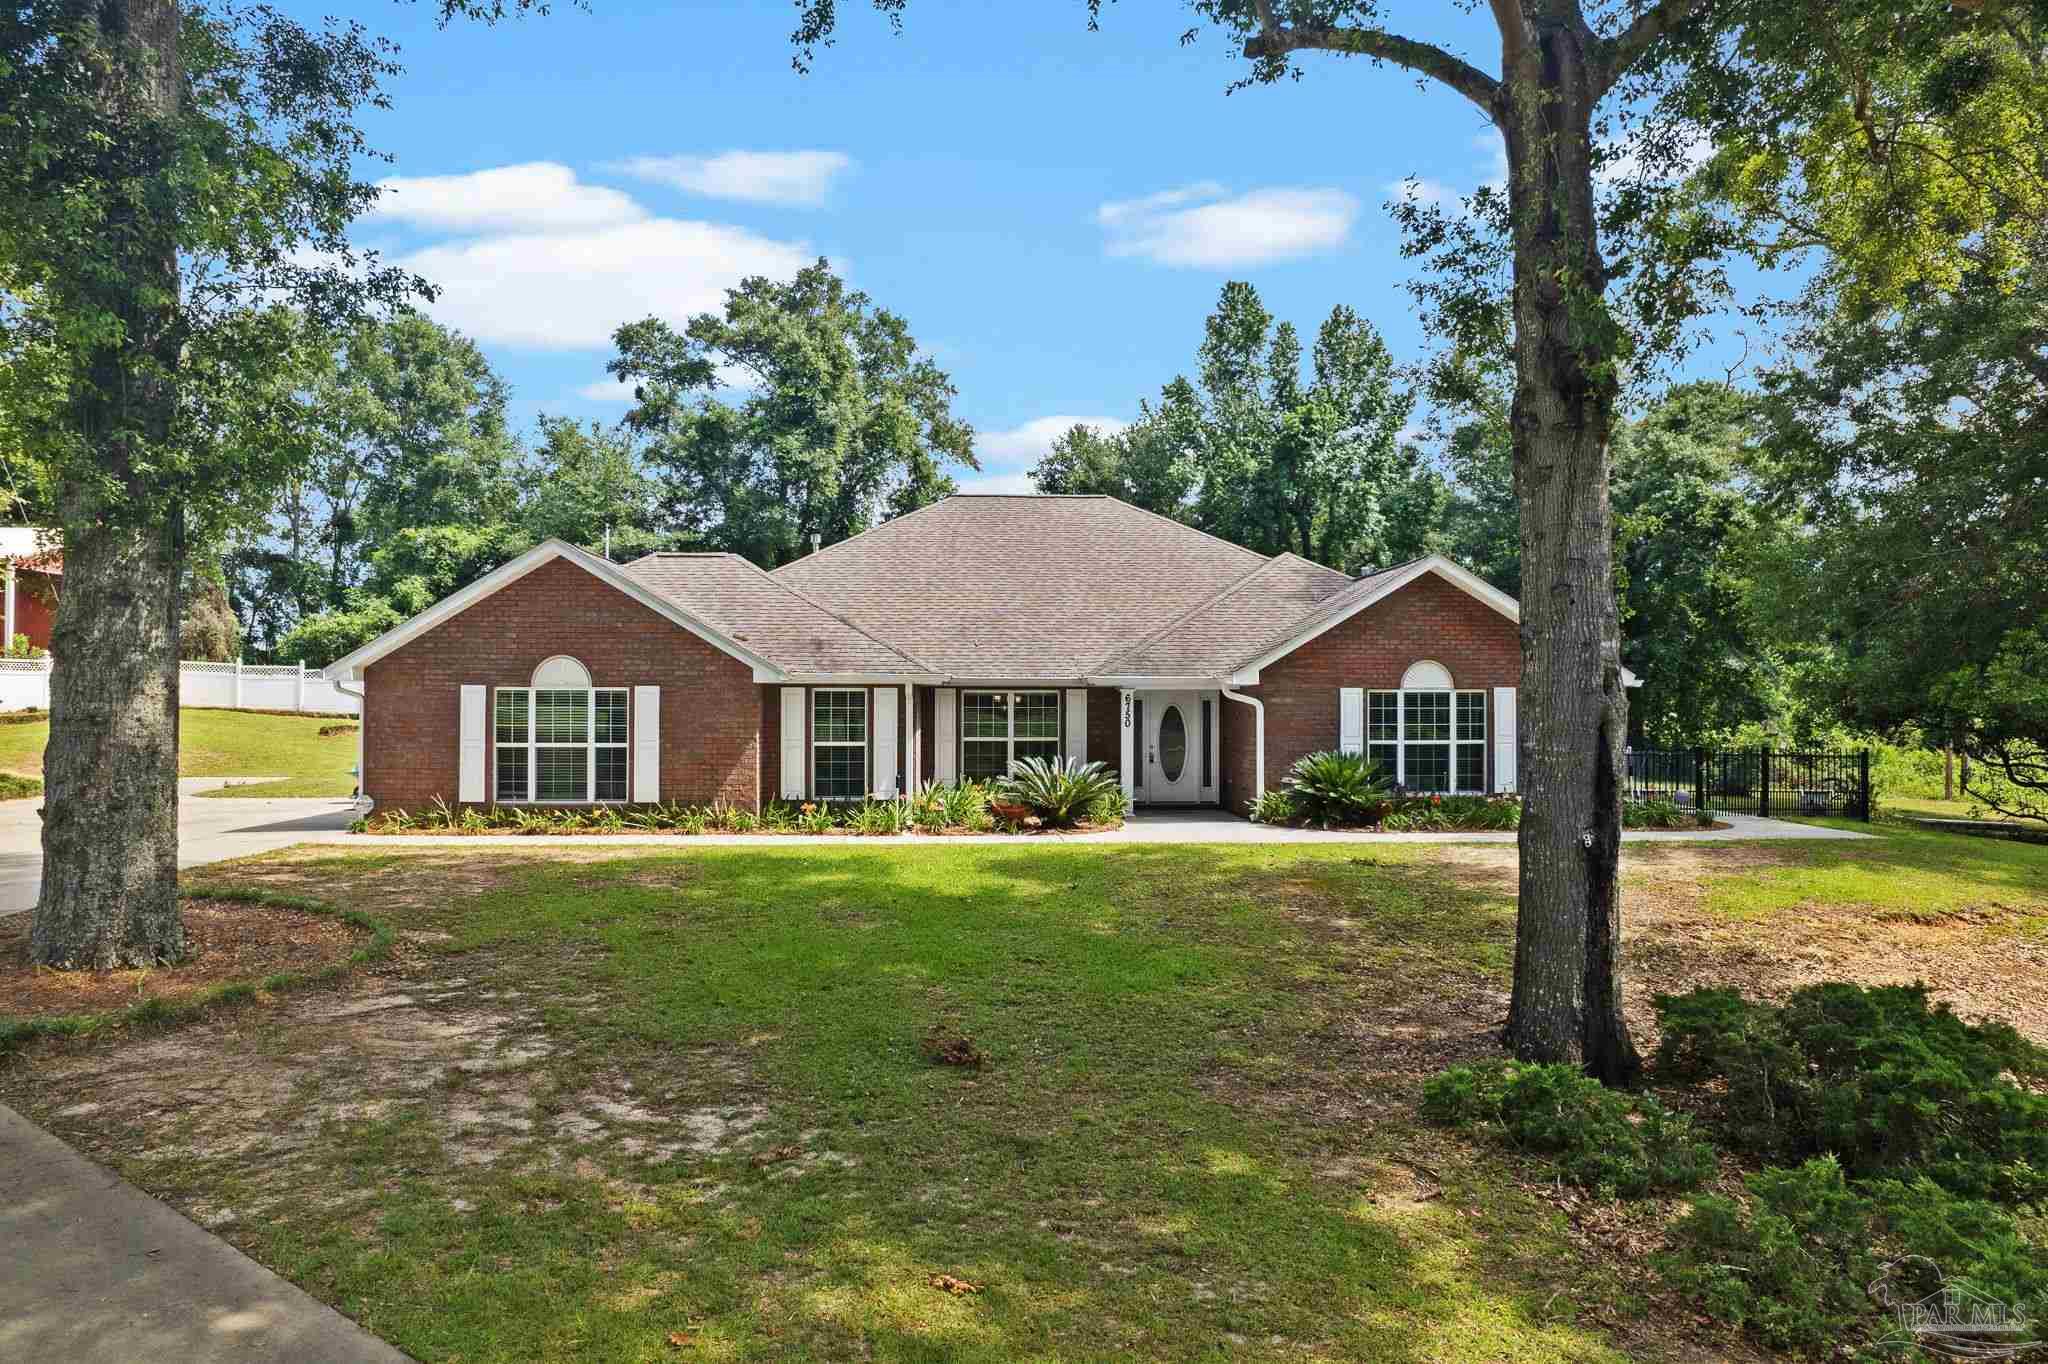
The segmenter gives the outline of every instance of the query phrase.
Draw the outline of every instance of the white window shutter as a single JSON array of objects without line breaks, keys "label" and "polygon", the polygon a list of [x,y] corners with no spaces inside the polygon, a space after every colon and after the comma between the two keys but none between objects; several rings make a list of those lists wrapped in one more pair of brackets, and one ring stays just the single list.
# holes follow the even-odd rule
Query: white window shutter
[{"label": "white window shutter", "polygon": [[780,697],[780,735],[781,769],[780,793],[782,799],[802,801],[806,793],[805,766],[806,713],[806,691],[803,686],[782,687]]},{"label": "white window shutter", "polygon": [[934,726],[934,776],[937,783],[952,784],[958,780],[957,750],[958,746],[957,689],[941,688],[935,691]]},{"label": "white window shutter", "polygon": [[899,761],[898,742],[900,699],[900,687],[886,686],[873,689],[874,725],[873,748],[873,788],[875,795],[892,799],[898,792],[897,774]]},{"label": "white window shutter", "polygon": [[1086,763],[1088,759],[1088,739],[1087,728],[1088,692],[1084,687],[1065,691],[1066,751],[1068,758],[1077,763]]},{"label": "white window shutter", "polygon": [[1364,724],[1365,696],[1363,688],[1340,688],[1339,752],[1350,754],[1362,754],[1364,750]]},{"label": "white window shutter", "polygon": [[486,711],[486,687],[466,684],[460,687],[459,776],[457,797],[459,802],[479,803],[485,801]]},{"label": "white window shutter", "polygon": [[1511,687],[1495,687],[1493,691],[1494,759],[1494,790],[1498,793],[1511,793],[1517,789],[1517,737],[1516,689]]},{"label": "white window shutter", "polygon": [[653,803],[660,801],[660,688],[656,686],[634,686],[633,691],[633,775],[631,793],[634,802]]}]

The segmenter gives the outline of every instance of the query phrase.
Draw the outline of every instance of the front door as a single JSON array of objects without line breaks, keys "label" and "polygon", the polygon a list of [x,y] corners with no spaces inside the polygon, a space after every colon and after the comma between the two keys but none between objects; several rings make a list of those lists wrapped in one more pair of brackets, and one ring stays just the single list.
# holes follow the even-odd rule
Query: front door
[{"label": "front door", "polygon": [[1200,695],[1195,692],[1155,692],[1144,694],[1143,798],[1154,803],[1197,803],[1201,796],[1202,742]]}]

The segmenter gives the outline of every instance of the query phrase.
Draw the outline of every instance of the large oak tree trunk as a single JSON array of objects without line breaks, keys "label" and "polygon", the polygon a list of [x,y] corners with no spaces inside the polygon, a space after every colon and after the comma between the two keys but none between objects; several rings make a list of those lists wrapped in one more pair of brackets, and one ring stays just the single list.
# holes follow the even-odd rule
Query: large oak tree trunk
[{"label": "large oak tree trunk", "polygon": [[[45,754],[44,874],[31,928],[34,960],[52,967],[105,969],[175,962],[185,949],[177,898],[177,633],[182,549],[176,512],[149,512],[81,483],[59,490],[66,568],[52,642],[51,731]],[[78,303],[119,317],[126,335],[97,355],[71,400],[76,427],[112,485],[140,492],[138,465],[146,450],[169,435],[176,405],[178,261],[166,209],[173,129],[184,81],[178,50],[179,10],[174,0],[105,0],[93,8],[108,126],[117,130],[105,155],[104,177],[120,188],[105,231],[128,244],[129,256],[112,279],[88,281]]]},{"label": "large oak tree trunk", "polygon": [[1592,195],[1590,120],[1601,91],[1589,35],[1580,24],[1536,18],[1507,47],[1504,69],[1514,247],[1513,297],[1517,383],[1512,415],[1515,480],[1521,509],[1523,696],[1518,761],[1525,813],[1519,835],[1519,901],[1514,982],[1507,1042],[1523,1059],[1574,1062],[1608,1083],[1631,1083],[1641,1066],[1621,1015],[1616,961],[1621,929],[1618,875],[1626,718],[1612,569],[1609,444],[1618,397],[1619,336],[1598,300],[1605,282]]}]

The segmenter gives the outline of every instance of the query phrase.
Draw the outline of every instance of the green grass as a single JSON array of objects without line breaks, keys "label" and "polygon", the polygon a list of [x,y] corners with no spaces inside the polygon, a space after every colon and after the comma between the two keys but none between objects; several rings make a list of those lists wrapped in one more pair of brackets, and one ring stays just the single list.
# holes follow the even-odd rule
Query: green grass
[{"label": "green grass", "polygon": [[40,796],[43,788],[41,780],[36,777],[30,777],[11,772],[0,772],[0,800],[22,799]]},{"label": "green grass", "polygon": [[1934,915],[1991,907],[2016,910],[2027,916],[2048,915],[2048,847],[1901,826],[1865,825],[1855,820],[1803,821],[1878,835],[1871,841],[1794,843],[1783,845],[1785,864],[1714,879],[1707,884],[1706,903],[1711,910],[1737,917],[1767,915],[1804,904],[1857,905],[1887,911]]},{"label": "green grass", "polygon": [[1887,816],[1944,818],[1951,819],[1975,819],[2005,821],[2012,818],[1984,807],[1974,800],[1943,800],[1936,798],[1884,798],[1880,811]]},{"label": "green grass", "polygon": [[[494,858],[495,886],[478,895],[444,894],[418,858],[377,854],[298,860],[289,883],[407,894],[406,928],[453,934],[435,947],[472,991],[516,991],[541,1003],[556,1051],[527,1077],[545,1113],[616,1077],[682,1108],[738,1090],[769,1111],[756,1142],[737,1152],[652,1163],[537,1133],[530,1151],[467,1165],[432,1116],[448,1082],[376,1118],[321,1123],[316,1168],[295,1167],[281,1191],[260,1161],[152,1154],[114,1158],[147,1189],[236,1207],[281,1200],[232,1230],[238,1244],[421,1360],[883,1359],[985,1361],[1209,1357],[1573,1361],[1621,1361],[1580,1304],[1634,1312],[1634,1289],[1575,1254],[1561,1218],[1538,1197],[1502,1182],[1498,1154],[1470,1151],[1377,1102],[1413,1084],[1344,1057],[1354,1021],[1437,974],[1503,970],[1508,910],[1406,856],[1344,849],[961,847],[924,849],[719,849],[583,863]],[[917,1043],[938,1020],[970,1034],[992,1059],[979,1075],[927,1064]],[[1405,1160],[1428,1162],[1444,1182],[1441,1198],[1395,1207],[1374,1202],[1374,1182]],[[783,1179],[746,1157],[790,1142],[852,1161]],[[250,1043],[293,1058],[333,1037],[279,1032],[252,1015]],[[957,1299],[926,1282],[943,1271],[984,1287]]]},{"label": "green grass", "polygon": [[[411,938],[386,989],[422,994],[445,980],[457,1027],[493,1009],[530,1008],[550,1049],[495,1080],[400,1050],[403,1085],[380,1079],[378,1048],[345,1040],[368,1021],[292,1023],[288,1010],[248,1010],[204,1043],[221,1067],[267,1064],[294,1078],[290,1104],[218,1119],[187,1104],[128,1129],[109,1111],[59,1130],[178,1205],[245,1210],[226,1233],[245,1250],[423,1361],[1299,1359],[1586,1362],[1739,1357],[1745,1351],[1657,1297],[1648,1267],[1615,1247],[1654,1245],[1670,1205],[1608,1207],[1577,1231],[1549,1201],[1541,1164],[1422,1124],[1414,1111],[1421,1080],[1447,1061],[1488,1053],[1511,961],[1513,905],[1506,875],[1479,850],[1420,846],[806,846],[577,856],[411,850],[273,857],[235,864],[236,883],[317,892],[393,923]],[[1707,884],[1709,902],[1733,916],[1793,913],[1804,903],[2048,905],[2048,849],[1901,830],[1874,842],[1754,845]],[[750,1145],[656,1161],[621,1150],[617,1133],[563,1137],[550,1120],[591,1110],[595,1092],[682,1112],[741,1101],[766,1110]],[[533,1128],[481,1162],[448,1113],[514,1082],[532,1097]],[[51,1054],[0,1078],[0,1095],[44,1121],[80,1096]],[[991,1059],[979,1074],[927,1064],[918,1041],[935,1022],[972,1037]],[[786,1145],[845,1158],[796,1173],[748,1157]],[[286,1134],[283,1156],[255,1158],[235,1141],[265,1128]],[[958,1274],[984,1291],[957,1299],[928,1286],[932,1273]],[[1401,1196],[1414,1169],[1440,1185],[1440,1197]],[[343,1115],[335,1103],[383,1096],[388,1107]],[[207,1155],[209,1119],[229,1141]],[[1674,844],[1645,861],[1696,856]],[[353,1046],[326,1072],[319,1054]]]},{"label": "green grass", "polygon": [[[241,797],[270,795],[345,796],[354,789],[355,733],[320,737],[318,730],[337,723],[334,717],[304,716],[203,708],[185,708],[180,711],[179,771],[182,776],[276,776],[289,781],[226,789],[218,794]],[[0,725],[0,772],[40,779],[43,752],[48,740],[48,720]],[[0,787],[0,799],[8,798]]]}]

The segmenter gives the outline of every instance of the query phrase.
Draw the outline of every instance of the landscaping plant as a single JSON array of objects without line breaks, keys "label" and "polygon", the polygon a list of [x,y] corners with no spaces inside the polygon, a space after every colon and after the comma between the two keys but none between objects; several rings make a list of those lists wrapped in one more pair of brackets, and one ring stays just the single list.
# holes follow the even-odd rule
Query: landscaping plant
[{"label": "landscaping plant", "polygon": [[1822,1153],[1835,1157],[1852,1178],[1926,1179],[1959,1196],[2030,1206],[2048,1202],[2048,1095],[2015,1082],[2048,1079],[2048,1054],[2004,1024],[1963,1022],[1946,1005],[1930,1004],[1925,985],[1875,987],[1833,982],[1797,989],[1782,1006],[1749,1001],[1731,989],[1706,989],[1655,998],[1662,1036],[1654,1071],[1659,1082],[1695,1085],[1716,1113],[1725,1140],[1740,1151],[1768,1158],[1799,1160]]},{"label": "landscaping plant", "polygon": [[1653,1099],[1608,1089],[1573,1066],[1499,1061],[1476,1066],[1454,1066],[1426,1083],[1421,1111],[1429,1120],[1467,1129],[1497,1129],[1518,1147],[1553,1156],[1563,1179],[1609,1197],[1638,1197],[1652,1192],[1688,1190],[1701,1184],[1716,1169],[1712,1146],[1697,1137],[1692,1122]]},{"label": "landscaping plant", "polygon": [[1028,807],[1047,827],[1069,827],[1089,813],[1098,802],[1113,796],[1120,804],[1122,797],[1120,779],[1101,762],[1082,762],[1069,758],[1030,758],[1018,759],[995,788],[1003,801]]},{"label": "landscaping plant", "polygon": [[1378,766],[1363,755],[1324,751],[1305,755],[1293,764],[1282,788],[1303,822],[1328,827],[1335,825],[1358,825],[1378,822],[1388,808],[1391,786]]}]

